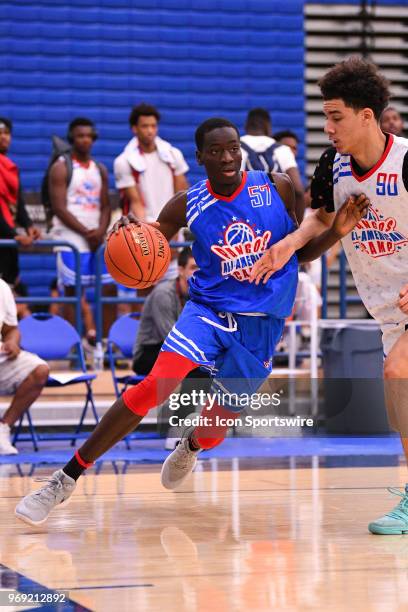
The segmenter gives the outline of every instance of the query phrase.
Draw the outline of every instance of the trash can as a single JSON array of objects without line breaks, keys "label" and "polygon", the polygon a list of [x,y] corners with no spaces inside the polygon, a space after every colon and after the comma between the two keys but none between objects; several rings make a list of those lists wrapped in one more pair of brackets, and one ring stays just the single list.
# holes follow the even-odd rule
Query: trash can
[{"label": "trash can", "polygon": [[390,432],[385,407],[383,375],[383,349],[380,329],[355,325],[341,328],[323,329],[321,344],[324,378],[323,384],[324,392],[324,406],[327,432],[343,434],[382,434]]}]

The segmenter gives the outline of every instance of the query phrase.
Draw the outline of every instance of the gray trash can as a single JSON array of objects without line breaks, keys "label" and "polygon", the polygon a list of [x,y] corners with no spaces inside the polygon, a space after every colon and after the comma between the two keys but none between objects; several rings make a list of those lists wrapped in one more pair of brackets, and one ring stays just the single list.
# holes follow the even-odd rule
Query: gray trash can
[{"label": "gray trash can", "polygon": [[383,371],[383,348],[381,340],[381,332],[377,329],[360,326],[351,326],[338,329],[324,329],[322,334],[321,345],[324,376],[324,401],[326,421],[326,428],[329,433],[354,434],[381,434],[390,432],[387,419],[384,396]]}]

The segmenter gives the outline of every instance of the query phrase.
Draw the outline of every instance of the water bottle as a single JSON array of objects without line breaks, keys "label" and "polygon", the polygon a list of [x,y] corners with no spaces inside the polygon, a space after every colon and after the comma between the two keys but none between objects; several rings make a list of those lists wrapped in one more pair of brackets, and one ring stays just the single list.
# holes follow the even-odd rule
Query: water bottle
[{"label": "water bottle", "polygon": [[94,366],[94,370],[97,371],[101,371],[103,370],[104,360],[104,354],[103,350],[102,343],[101,341],[97,341],[96,344],[93,355]]}]

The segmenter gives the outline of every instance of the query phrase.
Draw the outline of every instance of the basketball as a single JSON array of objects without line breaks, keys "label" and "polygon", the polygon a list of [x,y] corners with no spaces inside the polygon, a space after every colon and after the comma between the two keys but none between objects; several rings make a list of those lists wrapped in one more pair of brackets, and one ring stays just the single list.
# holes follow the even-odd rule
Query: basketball
[{"label": "basketball", "polygon": [[137,288],[142,289],[150,287],[164,275],[169,265],[171,257],[170,247],[167,240],[159,230],[146,223],[132,224],[120,227],[119,231],[111,234],[108,239],[105,250],[105,261],[108,271],[115,281],[130,288]]}]

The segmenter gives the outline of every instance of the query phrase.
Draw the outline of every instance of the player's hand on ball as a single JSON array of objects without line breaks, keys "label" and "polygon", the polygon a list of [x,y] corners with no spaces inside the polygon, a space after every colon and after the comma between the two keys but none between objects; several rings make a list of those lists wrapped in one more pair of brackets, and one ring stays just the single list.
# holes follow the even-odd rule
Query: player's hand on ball
[{"label": "player's hand on ball", "polygon": [[251,271],[250,282],[255,281],[256,286],[260,283],[262,279],[264,284],[268,281],[273,274],[284,266],[295,253],[295,249],[289,235],[275,244],[265,252],[262,256],[254,265]]},{"label": "player's hand on ball", "polygon": [[158,223],[133,222],[130,217],[123,217],[127,222],[118,226],[117,231],[112,231],[107,238],[104,254],[105,263],[108,271],[116,282],[131,288],[145,289],[153,285],[165,274],[171,259],[171,250],[167,240],[157,227]]},{"label": "player's hand on ball", "polygon": [[[122,216],[113,226],[108,235],[108,237],[113,233],[117,234],[121,227],[126,227],[132,224],[141,225],[142,221],[141,221],[132,213],[130,213],[126,216]],[[157,222],[152,222],[148,224],[154,227],[159,228],[161,223]]]},{"label": "player's hand on ball", "polygon": [[365,217],[368,211],[370,204],[370,202],[366,195],[362,193],[358,196],[350,196],[343,204],[337,212],[334,220],[332,228],[338,237],[340,239],[347,235],[361,219]]},{"label": "player's hand on ball", "polygon": [[408,314],[408,284],[405,284],[400,290],[399,294],[399,298],[397,302],[398,307],[403,313]]}]

